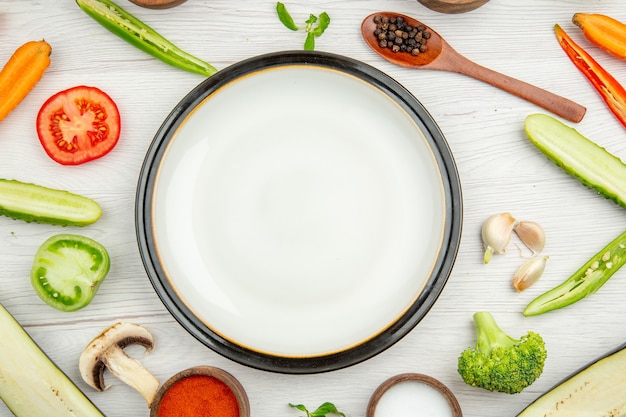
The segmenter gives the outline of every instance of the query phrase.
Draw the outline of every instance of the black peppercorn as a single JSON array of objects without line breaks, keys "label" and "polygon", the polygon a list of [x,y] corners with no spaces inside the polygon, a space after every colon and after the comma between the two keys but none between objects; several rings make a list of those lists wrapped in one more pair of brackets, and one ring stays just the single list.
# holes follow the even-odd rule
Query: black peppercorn
[{"label": "black peppercorn", "polygon": [[416,27],[407,24],[402,17],[391,17],[376,15],[373,19],[376,24],[375,35],[379,40],[379,46],[382,48],[390,48],[394,52],[402,52],[409,53],[416,57],[420,53],[428,51],[427,42],[431,35],[426,26],[421,24]]}]

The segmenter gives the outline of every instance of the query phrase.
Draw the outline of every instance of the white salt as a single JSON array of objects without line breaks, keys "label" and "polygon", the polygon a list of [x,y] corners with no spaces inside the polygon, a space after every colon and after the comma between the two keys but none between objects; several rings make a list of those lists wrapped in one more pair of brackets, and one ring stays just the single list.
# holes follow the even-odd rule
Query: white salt
[{"label": "white salt", "polygon": [[375,417],[452,417],[452,411],[446,398],[435,388],[425,383],[414,381],[406,381],[394,385],[385,392],[380,399],[377,405],[374,413]]}]

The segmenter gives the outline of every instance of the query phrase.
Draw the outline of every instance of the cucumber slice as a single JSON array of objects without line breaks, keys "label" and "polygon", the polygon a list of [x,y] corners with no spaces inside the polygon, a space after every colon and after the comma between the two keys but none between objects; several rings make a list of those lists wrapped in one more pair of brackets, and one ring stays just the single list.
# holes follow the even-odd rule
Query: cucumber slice
[{"label": "cucumber slice", "polygon": [[560,383],[538,398],[520,413],[517,417],[562,417],[602,417],[611,416],[616,417],[626,415],[626,366],[626,345],[623,345],[587,365]]},{"label": "cucumber slice", "polygon": [[63,226],[85,226],[96,222],[102,215],[101,207],[94,201],[86,197],[61,190],[44,187],[39,185],[21,182],[14,180],[0,179],[0,214],[12,218],[29,222],[44,223]]},{"label": "cucumber slice", "polygon": [[548,158],[586,186],[596,191],[603,196],[626,208],[626,165],[618,158],[584,136],[577,131],[551,116],[543,114],[534,114],[527,117],[525,123],[525,131],[531,142],[545,154]]},{"label": "cucumber slice", "polygon": [[0,304],[0,373],[0,397],[15,416],[20,417],[105,417],[85,395],[49,358],[37,345],[7,310]]}]

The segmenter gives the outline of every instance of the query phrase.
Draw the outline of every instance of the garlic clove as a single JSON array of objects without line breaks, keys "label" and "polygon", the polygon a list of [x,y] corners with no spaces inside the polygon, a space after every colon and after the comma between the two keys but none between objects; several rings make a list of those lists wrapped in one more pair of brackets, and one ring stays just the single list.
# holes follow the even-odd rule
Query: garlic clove
[{"label": "garlic clove", "polygon": [[544,248],[546,239],[544,230],[538,223],[531,221],[521,221],[516,224],[513,230],[519,238],[532,252],[532,256],[534,256],[541,252]]},{"label": "garlic clove", "polygon": [[486,265],[489,262],[493,253],[500,254],[506,253],[516,221],[509,212],[496,214],[489,217],[482,225],[481,234],[485,251],[484,253],[483,260]]},{"label": "garlic clove", "polygon": [[514,276],[512,284],[515,289],[520,292],[528,288],[540,278],[545,269],[547,261],[549,258],[547,255],[542,257],[536,257],[529,260],[520,266]]}]

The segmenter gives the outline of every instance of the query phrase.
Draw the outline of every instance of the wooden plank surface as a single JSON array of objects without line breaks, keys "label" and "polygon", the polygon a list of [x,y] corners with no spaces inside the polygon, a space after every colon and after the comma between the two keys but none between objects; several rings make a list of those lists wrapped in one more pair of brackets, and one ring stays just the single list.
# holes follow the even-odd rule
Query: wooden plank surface
[{"label": "wooden plank surface", "polygon": [[[524,318],[520,311],[536,295],[562,281],[626,227],[625,211],[590,191],[547,161],[526,139],[522,129],[525,116],[542,110],[527,102],[472,79],[456,74],[398,68],[384,61],[366,47],[360,37],[360,21],[374,11],[389,10],[411,15],[436,29],[458,51],[478,63],[552,91],[587,106],[589,112],[576,128],[615,154],[626,159],[626,132],[556,43],[552,26],[558,22],[622,83],[626,83],[626,64],[589,45],[570,21],[575,12],[602,12],[626,22],[626,11],[621,0],[495,0],[470,13],[450,15],[437,13],[412,0],[313,1],[285,3],[298,21],[326,10],[333,21],[316,48],[361,60],[389,74],[416,96],[439,124],[454,154],[462,182],[464,203],[463,237],[454,270],[441,296],[426,318],[396,345],[364,363],[329,373],[296,376],[270,373],[242,366],[214,353],[189,335],[170,315],[154,292],[141,262],[134,227],[134,200],[139,171],[155,132],[177,102],[204,78],[165,65],[117,38],[89,18],[72,1],[56,2],[0,0],[0,61],[5,61],[19,45],[29,40],[45,38],[53,47],[52,63],[43,80],[0,126],[0,176],[70,190],[96,199],[105,210],[100,222],[79,231],[103,243],[112,256],[112,270],[91,305],[75,313],[60,313],[41,303],[30,286],[29,271],[35,250],[45,238],[61,229],[0,218],[0,300],[58,365],[86,392],[108,417],[149,415],[142,397],[107,374],[110,390],[97,394],[81,381],[76,364],[82,348],[103,328],[120,319],[142,324],[155,333],[155,351],[144,358],[140,349],[131,351],[162,381],[190,365],[216,365],[235,375],[248,391],[253,416],[295,416],[300,414],[287,406],[289,402],[314,406],[330,400],[349,416],[363,416],[371,393],[388,377],[403,372],[421,372],[437,378],[453,389],[467,417],[514,416],[543,391],[587,362],[626,341],[626,271],[619,271],[600,292],[568,309],[533,318]],[[187,51],[202,57],[219,69],[263,53],[302,48],[304,35],[287,30],[278,21],[272,0],[191,0],[168,10],[150,10],[122,0],[120,4]],[[123,118],[123,135],[117,147],[105,158],[79,167],[63,167],[48,159],[37,140],[34,121],[41,104],[56,91],[80,84],[97,86],[115,98]],[[521,394],[509,396],[466,386],[455,371],[458,354],[475,341],[471,315],[480,310],[491,311],[504,329],[518,335],[532,329],[544,335],[549,353],[543,377]],[[519,219],[537,221],[546,228],[548,267],[540,282],[520,295],[510,288],[512,276],[522,259],[514,245],[506,257],[495,257],[489,265],[482,264],[481,224],[491,214],[508,210]],[[0,417],[11,415],[0,405]]]}]

